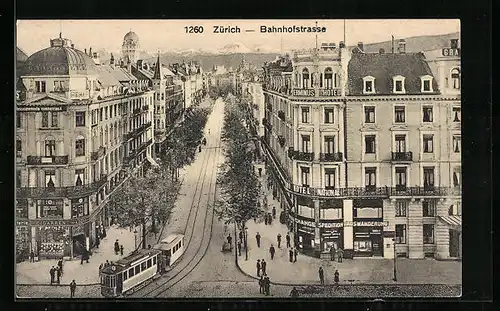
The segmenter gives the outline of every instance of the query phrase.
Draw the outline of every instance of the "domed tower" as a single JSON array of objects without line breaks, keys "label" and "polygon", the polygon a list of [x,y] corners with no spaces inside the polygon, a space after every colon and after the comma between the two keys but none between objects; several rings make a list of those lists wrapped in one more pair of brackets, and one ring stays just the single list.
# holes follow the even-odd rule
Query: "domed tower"
[{"label": "domed tower", "polygon": [[138,36],[135,32],[131,31],[124,36],[122,47],[122,60],[123,60],[125,64],[130,58],[131,63],[134,64],[138,60],[139,56],[139,38]]}]

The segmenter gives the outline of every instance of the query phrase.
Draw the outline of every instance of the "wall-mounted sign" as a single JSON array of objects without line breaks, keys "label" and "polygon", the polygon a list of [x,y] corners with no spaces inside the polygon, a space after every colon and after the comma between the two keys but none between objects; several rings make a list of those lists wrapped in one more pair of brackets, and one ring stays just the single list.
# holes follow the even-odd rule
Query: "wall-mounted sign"
[{"label": "wall-mounted sign", "polygon": [[49,220],[35,219],[29,221],[31,226],[69,226],[76,225],[77,223],[77,221],[71,220]]},{"label": "wall-mounted sign", "polygon": [[36,112],[49,111],[53,112],[58,111],[66,111],[68,107],[64,106],[36,106],[28,105],[30,106],[24,105],[26,106],[18,105],[16,109],[17,111],[26,112]]},{"label": "wall-mounted sign", "polygon": [[292,91],[292,95],[295,96],[315,97],[315,93],[314,89],[295,89]]},{"label": "wall-mounted sign", "polygon": [[73,99],[79,99],[88,98],[89,96],[89,92],[87,91],[70,91],[70,98]]},{"label": "wall-mounted sign", "polygon": [[291,185],[291,187],[292,191],[297,193],[310,195],[317,196],[337,196],[339,195],[339,191],[334,189],[324,189],[307,187],[296,185]]},{"label": "wall-mounted sign", "polygon": [[344,221],[344,226],[364,227],[386,227],[389,225],[387,221],[355,221],[353,222],[349,221]]},{"label": "wall-mounted sign", "polygon": [[319,96],[340,96],[341,94],[340,89],[319,89]]},{"label": "wall-mounted sign", "polygon": [[442,51],[442,55],[445,56],[460,57],[461,53],[460,54],[460,49],[456,48],[443,48]]}]

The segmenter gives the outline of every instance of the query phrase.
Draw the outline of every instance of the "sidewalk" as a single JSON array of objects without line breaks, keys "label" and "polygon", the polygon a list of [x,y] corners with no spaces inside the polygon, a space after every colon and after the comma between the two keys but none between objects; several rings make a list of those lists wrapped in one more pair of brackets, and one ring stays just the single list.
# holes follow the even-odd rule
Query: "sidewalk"
[{"label": "sidewalk", "polygon": [[[135,242],[134,232],[114,225],[106,230],[107,236],[101,240],[99,248],[92,249],[92,255],[89,259],[89,263],[84,262],[82,266],[80,259],[76,259],[63,262],[63,276],[62,274],[60,285],[68,285],[74,279],[77,285],[83,285],[96,284],[100,282],[98,272],[99,265],[107,260],[112,261],[116,261],[125,256],[134,250]],[[57,265],[57,260],[43,260],[32,263],[28,261],[22,262],[16,265],[16,284],[34,284],[41,285],[43,284],[50,285],[50,276],[49,271],[51,267]],[[124,256],[114,254],[114,243],[117,238],[124,247]],[[141,238],[138,233],[137,238],[139,244]]]},{"label": "sidewalk", "polygon": [[[286,245],[287,226],[279,223],[280,203],[272,199],[272,194],[268,193],[264,179],[266,177],[263,169],[261,180],[268,199],[269,210],[276,206],[276,218],[271,225],[266,225],[262,222],[250,220],[247,224],[248,230],[248,261],[245,261],[245,253],[242,249],[242,256],[238,256],[238,264],[243,271],[256,278],[256,259],[264,259],[267,263],[267,272],[272,282],[287,284],[319,284],[318,268],[323,267],[326,285],[333,283],[333,275],[336,269],[340,272],[340,283],[349,284],[394,284],[393,277],[393,259],[370,258],[354,259],[349,260],[345,259],[342,263],[307,256],[299,253],[297,257],[297,262],[293,263],[289,262],[288,253]],[[397,276],[399,284],[461,284],[461,273],[462,267],[460,262],[446,261],[437,261],[433,259],[419,259],[415,260],[403,258],[397,258]],[[273,244],[276,250],[274,260],[270,259],[269,248]],[[261,236],[261,247],[257,248],[255,236],[258,231]],[[277,233],[282,234],[281,248],[277,247]],[[293,234],[290,232],[291,242],[293,247]]]}]

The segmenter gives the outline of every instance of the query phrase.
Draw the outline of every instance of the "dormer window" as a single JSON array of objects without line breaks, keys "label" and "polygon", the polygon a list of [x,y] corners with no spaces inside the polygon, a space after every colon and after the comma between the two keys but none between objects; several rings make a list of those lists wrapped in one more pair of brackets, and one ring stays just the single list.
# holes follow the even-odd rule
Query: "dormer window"
[{"label": "dormer window", "polygon": [[375,93],[375,87],[374,82],[375,78],[371,76],[368,76],[363,78],[363,93],[366,94],[371,94]]},{"label": "dormer window", "polygon": [[452,88],[455,89],[460,89],[460,69],[456,68],[455,68],[451,70],[451,74]]},{"label": "dormer window", "polygon": [[421,92],[433,92],[432,83],[432,81],[433,77],[428,75],[421,77]]},{"label": "dormer window", "polygon": [[393,79],[393,93],[397,93],[402,94],[400,93],[405,93],[405,84],[404,86],[405,78],[402,76],[395,76]]}]

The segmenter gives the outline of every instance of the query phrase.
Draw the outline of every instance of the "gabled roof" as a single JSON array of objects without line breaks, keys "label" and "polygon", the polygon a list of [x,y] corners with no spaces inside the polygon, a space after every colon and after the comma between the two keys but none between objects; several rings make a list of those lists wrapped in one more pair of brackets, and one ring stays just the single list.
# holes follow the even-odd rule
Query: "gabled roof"
[{"label": "gabled roof", "polygon": [[[421,94],[421,77],[428,75],[433,77],[432,71],[425,60],[423,53],[353,53],[348,66],[348,86],[350,95],[363,95],[363,78],[369,76],[375,77],[375,90],[376,94],[385,95],[393,94],[393,77],[400,75],[405,77],[405,94]],[[434,93],[439,93],[438,86],[436,79],[433,79],[433,89]]]}]

